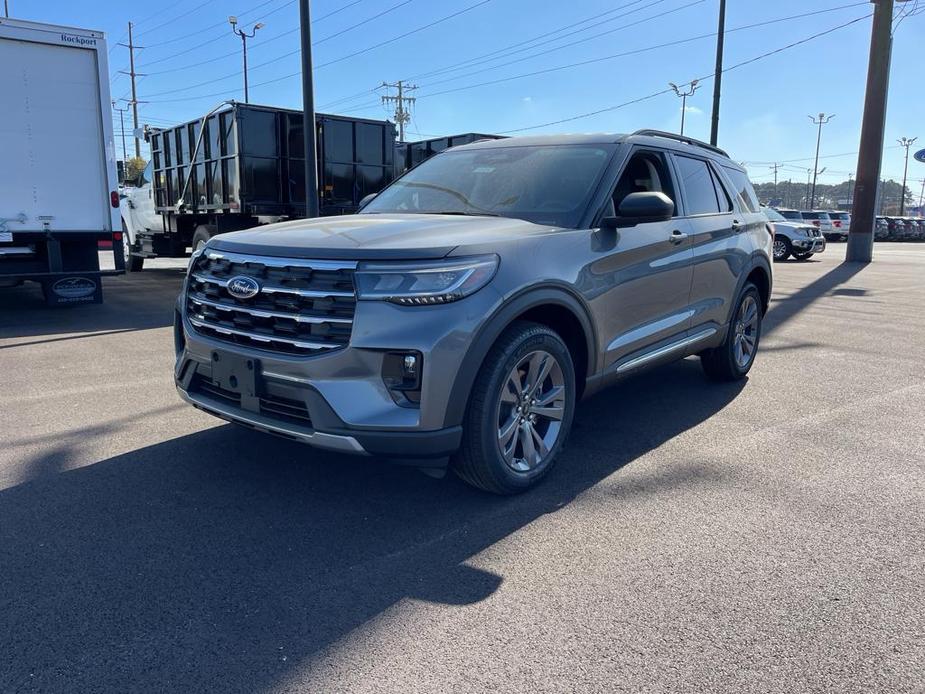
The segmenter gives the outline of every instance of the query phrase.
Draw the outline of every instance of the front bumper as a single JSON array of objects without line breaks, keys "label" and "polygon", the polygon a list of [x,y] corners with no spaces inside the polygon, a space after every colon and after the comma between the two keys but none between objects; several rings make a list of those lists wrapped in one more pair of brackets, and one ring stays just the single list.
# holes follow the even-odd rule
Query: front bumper
[{"label": "front bumper", "polygon": [[826,247],[826,241],[824,237],[800,237],[796,238],[791,241],[792,248],[797,252],[802,254],[807,253],[820,253],[824,251]]},{"label": "front bumper", "polygon": [[[421,461],[445,458],[459,449],[462,433],[461,422],[450,416],[450,394],[473,336],[500,299],[500,295],[488,287],[452,305],[428,307],[402,307],[384,302],[358,301],[350,345],[321,355],[303,356],[279,353],[231,343],[198,333],[185,316],[182,294],[175,311],[176,383],[180,396],[193,406],[228,421],[318,447],[339,452]],[[387,353],[412,350],[422,355],[420,403],[403,402],[383,381],[383,363]],[[219,384],[228,384],[212,372],[215,353],[227,360],[250,360],[255,366],[255,390],[247,396],[223,391]]]}]

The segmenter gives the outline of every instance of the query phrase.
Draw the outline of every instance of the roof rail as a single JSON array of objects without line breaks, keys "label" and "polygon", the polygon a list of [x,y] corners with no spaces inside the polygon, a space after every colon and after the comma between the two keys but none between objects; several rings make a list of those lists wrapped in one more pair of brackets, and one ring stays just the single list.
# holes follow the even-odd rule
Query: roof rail
[{"label": "roof rail", "polygon": [[717,153],[728,158],[728,153],[720,148],[705,142],[692,138],[674,133],[652,129],[642,129],[632,133],[633,136],[644,136],[661,137],[674,140],[694,146],[701,147]]}]

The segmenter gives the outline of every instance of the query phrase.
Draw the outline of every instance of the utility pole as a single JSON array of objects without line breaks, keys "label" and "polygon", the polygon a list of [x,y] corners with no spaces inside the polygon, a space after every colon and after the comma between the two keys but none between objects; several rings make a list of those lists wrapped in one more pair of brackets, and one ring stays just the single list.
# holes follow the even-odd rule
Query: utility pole
[{"label": "utility pole", "polygon": [[878,184],[882,161],[892,45],[892,25],[894,0],[875,0],[866,90],[857,173],[857,180],[853,197],[852,220],[846,252],[846,260],[866,263],[872,261],[876,210],[878,195]]},{"label": "utility pole", "polygon": [[686,109],[686,103],[687,97],[692,96],[698,87],[699,80],[695,79],[689,83],[687,91],[682,92],[676,84],[670,82],[669,85],[674,91],[676,95],[682,98],[681,122],[680,133],[682,136],[684,132]]},{"label": "utility pole", "polygon": [[264,27],[264,23],[255,23],[250,34],[243,30],[237,28],[237,16],[229,16],[228,20],[234,34],[239,35],[242,41],[243,61],[244,93],[244,102],[249,104],[248,81],[247,52],[247,39],[255,37],[256,31]]},{"label": "utility pole", "polygon": [[304,148],[305,182],[306,216],[310,218],[318,217],[320,213],[318,191],[317,144],[313,86],[313,65],[312,58],[310,0],[299,0],[301,35],[301,57],[303,104],[303,132]]},{"label": "utility pole", "polygon": [[807,180],[804,199],[803,200],[804,209],[811,209],[811,206],[809,205],[811,180],[814,169],[808,167],[807,172]]},{"label": "utility pole", "polygon": [[713,107],[712,111],[711,144],[716,146],[718,141],[719,116],[721,93],[721,86],[723,67],[723,60],[726,6],[726,0],[720,0],[717,38],[715,72],[714,77]]},{"label": "utility pole", "polygon": [[128,72],[120,71],[123,74],[129,74],[131,81],[131,103],[133,114],[133,132],[135,152],[135,157],[139,159],[141,155],[140,140],[135,133],[139,129],[138,116],[138,104],[136,88],[136,76],[142,76],[135,72],[134,59],[134,50],[139,46],[135,46],[133,40],[133,24],[130,20],[128,23],[128,44],[118,44],[128,48],[129,52],[130,68]]},{"label": "utility pole", "polygon": [[[812,116],[808,116],[813,123],[818,125],[817,143],[815,157],[814,170],[818,169],[818,164],[821,140],[822,126],[828,123],[831,119],[835,117],[834,114],[827,116],[823,113],[818,113],[818,120]],[[809,210],[813,208],[815,201],[815,195],[818,170],[813,178],[812,191]]]},{"label": "utility pole", "polygon": [[905,208],[905,198],[908,169],[908,163],[910,147],[917,139],[917,137],[910,139],[902,136],[898,141],[901,146],[905,148],[905,163],[903,181],[900,196],[900,210],[899,215],[900,217],[904,216]]},{"label": "utility pole", "polygon": [[127,157],[126,152],[126,146],[123,114],[129,109],[125,108],[116,108],[117,101],[112,99],[112,108],[120,113],[120,127],[122,144],[123,164],[123,171],[125,166],[125,162]]},{"label": "utility pole", "polygon": [[782,165],[775,162],[773,165],[768,167],[773,170],[774,178],[774,195],[775,199],[778,198],[778,171]]},{"label": "utility pole", "polygon": [[787,201],[787,207],[794,207],[793,201],[792,186],[792,177],[787,182],[787,192],[788,190],[787,196],[788,200]]},{"label": "utility pole", "polygon": [[922,189],[920,194],[919,211],[919,217],[925,217],[925,178],[923,178],[922,183]]},{"label": "utility pole", "polygon": [[[382,82],[381,87],[392,88],[397,90],[397,96],[385,95],[381,97],[382,103],[386,104],[392,102],[396,104],[394,115],[395,120],[399,127],[399,141],[404,142],[405,126],[410,120],[410,107],[417,100],[413,97],[408,97],[404,96],[405,91],[412,91],[418,88],[416,85],[406,85],[403,80],[399,80],[395,83],[390,83]],[[407,103],[408,108],[404,107]]]}]

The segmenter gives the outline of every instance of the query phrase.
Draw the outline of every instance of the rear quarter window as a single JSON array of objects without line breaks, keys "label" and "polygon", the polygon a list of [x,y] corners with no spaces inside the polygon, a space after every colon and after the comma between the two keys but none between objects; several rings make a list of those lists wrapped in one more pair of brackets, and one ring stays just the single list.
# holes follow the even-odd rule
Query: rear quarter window
[{"label": "rear quarter window", "polygon": [[751,212],[755,212],[759,211],[759,202],[756,193],[745,172],[730,167],[724,166],[723,168],[731,181],[735,190],[737,196],[743,208]]}]

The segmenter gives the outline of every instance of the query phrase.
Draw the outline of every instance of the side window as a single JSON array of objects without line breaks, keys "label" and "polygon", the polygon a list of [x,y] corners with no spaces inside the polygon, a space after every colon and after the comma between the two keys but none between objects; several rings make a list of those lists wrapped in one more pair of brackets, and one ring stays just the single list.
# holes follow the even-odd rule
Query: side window
[{"label": "side window", "polygon": [[677,200],[676,191],[664,153],[652,150],[637,151],[631,156],[618,181],[611,202],[613,209],[605,212],[605,216],[613,216],[626,196],[636,192],[662,192],[673,201]]},{"label": "side window", "polygon": [[724,166],[723,168],[734,186],[741,204],[745,210],[756,213],[759,209],[759,202],[753,187],[748,178],[747,174],[737,169]]},{"label": "side window", "polygon": [[711,170],[706,161],[683,156],[675,156],[685,193],[686,211],[688,216],[719,214],[721,210]]}]

